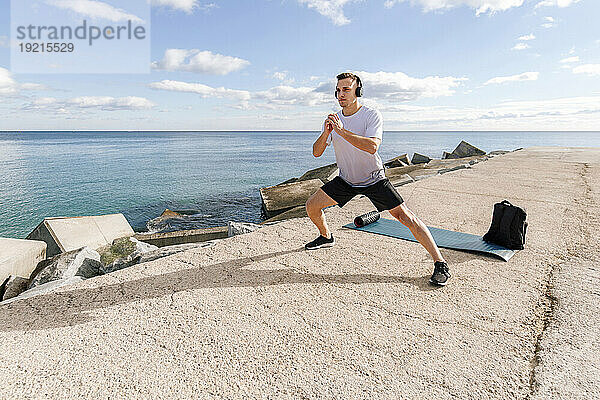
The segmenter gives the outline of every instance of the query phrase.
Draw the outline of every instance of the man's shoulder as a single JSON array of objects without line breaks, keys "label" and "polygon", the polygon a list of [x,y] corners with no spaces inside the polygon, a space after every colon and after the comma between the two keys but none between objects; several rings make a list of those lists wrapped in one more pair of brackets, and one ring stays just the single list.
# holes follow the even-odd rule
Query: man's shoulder
[{"label": "man's shoulder", "polygon": [[364,111],[365,115],[376,116],[382,117],[381,116],[381,114],[379,110],[373,107],[371,107],[366,105],[362,105],[361,108],[364,108]]}]

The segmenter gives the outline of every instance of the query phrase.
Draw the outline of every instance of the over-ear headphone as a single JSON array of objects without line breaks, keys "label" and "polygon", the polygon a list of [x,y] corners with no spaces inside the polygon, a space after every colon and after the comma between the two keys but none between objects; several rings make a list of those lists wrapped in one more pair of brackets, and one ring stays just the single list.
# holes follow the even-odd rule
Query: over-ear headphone
[{"label": "over-ear headphone", "polygon": [[[355,90],[355,93],[357,97],[362,97],[363,93],[363,88],[361,78],[356,75],[355,74],[357,86]],[[334,94],[337,99],[338,95],[337,87],[334,93]]]}]

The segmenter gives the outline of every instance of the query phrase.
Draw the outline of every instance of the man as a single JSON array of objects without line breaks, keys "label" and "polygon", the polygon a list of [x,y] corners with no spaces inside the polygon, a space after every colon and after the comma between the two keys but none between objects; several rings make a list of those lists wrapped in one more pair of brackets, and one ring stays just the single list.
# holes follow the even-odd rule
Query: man
[{"label": "man", "polygon": [[329,115],[323,124],[323,131],[313,145],[313,156],[320,157],[328,145],[333,143],[337,163],[339,170],[339,176],[322,186],[306,202],[307,214],[320,232],[320,236],[304,246],[308,250],[333,246],[335,241],[325,220],[323,209],[336,204],[341,208],[357,194],[363,194],[368,197],[379,212],[388,210],[392,216],[408,227],[414,236],[425,248],[434,260],[434,271],[430,279],[431,284],[442,286],[446,284],[450,276],[448,267],[426,225],[406,207],[403,199],[385,176],[383,164],[377,151],[381,143],[383,131],[382,116],[378,110],[359,104],[358,97],[362,96],[362,83],[359,77],[351,73],[338,74],[335,95],[342,109],[339,113]]}]

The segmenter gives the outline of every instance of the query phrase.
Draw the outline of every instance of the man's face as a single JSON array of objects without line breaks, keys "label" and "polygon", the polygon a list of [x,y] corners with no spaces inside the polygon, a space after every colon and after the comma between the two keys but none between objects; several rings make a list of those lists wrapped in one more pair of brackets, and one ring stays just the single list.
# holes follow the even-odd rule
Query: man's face
[{"label": "man's face", "polygon": [[338,81],[336,88],[338,101],[340,106],[344,107],[349,105],[356,101],[357,98],[355,93],[357,82],[350,78],[345,78]]}]

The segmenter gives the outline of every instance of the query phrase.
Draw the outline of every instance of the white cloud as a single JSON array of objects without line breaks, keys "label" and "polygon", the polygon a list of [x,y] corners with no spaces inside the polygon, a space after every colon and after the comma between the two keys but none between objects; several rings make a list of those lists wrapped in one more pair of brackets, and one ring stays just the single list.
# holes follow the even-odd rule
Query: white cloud
[{"label": "white cloud", "polygon": [[[298,87],[287,85],[279,85],[265,90],[253,92],[242,90],[228,89],[223,87],[217,88],[198,83],[165,80],[160,82],[151,83],[149,87],[155,89],[198,94],[204,98],[226,98],[238,102],[232,107],[246,109],[266,108],[277,109],[292,106],[305,106],[310,107],[334,104],[333,95],[335,85],[333,81],[319,84],[315,87],[304,86]],[[401,72],[392,73],[384,72],[370,73],[362,71],[357,72],[366,88],[365,92],[366,101],[375,101],[379,98],[389,103],[410,101],[422,98],[431,98],[443,96],[451,96],[454,92],[454,88],[458,87],[465,78],[444,77],[432,76],[424,78],[412,78]],[[280,78],[288,77],[281,75]]]},{"label": "white cloud", "polygon": [[[382,72],[371,73],[363,71],[354,71],[361,79],[365,88],[365,96],[372,99],[384,99],[395,102],[402,102],[415,100],[421,98],[434,98],[444,96],[449,96],[454,94],[454,88],[458,87],[465,78],[431,76],[423,78],[413,78],[401,72]],[[335,87],[334,83],[327,83],[319,86],[315,90],[319,92],[333,93]]]},{"label": "white cloud", "polygon": [[321,104],[325,104],[329,103],[331,97],[323,93],[315,91],[315,89],[311,87],[294,87],[283,85],[271,88],[265,91],[261,91],[254,93],[252,97],[257,100],[264,100],[268,105],[285,106],[294,105],[315,106]]},{"label": "white cloud", "polygon": [[579,66],[573,68],[573,73],[580,74],[586,74],[592,76],[600,76],[600,64],[587,64]]},{"label": "white cloud", "polygon": [[292,84],[295,80],[295,79],[289,76],[289,72],[287,71],[277,71],[272,74],[273,78],[282,82],[287,85]]},{"label": "white cloud", "polygon": [[[204,98],[225,98],[240,102],[236,107],[245,109],[261,107],[270,108],[281,106],[299,105],[310,106],[327,103],[331,97],[315,91],[314,88],[306,87],[277,86],[264,91],[251,92],[243,90],[229,89],[223,87],[217,88],[199,83],[192,83],[177,81],[164,80],[164,81],[151,83],[149,87],[153,89],[180,92],[194,93],[199,95]],[[249,105],[251,99],[258,101],[258,104]]]},{"label": "white cloud", "polygon": [[536,4],[535,8],[543,7],[544,6],[557,6],[563,8],[579,2],[581,0],[544,0]]},{"label": "white cloud", "polygon": [[0,67],[0,95],[15,94],[18,90],[18,85],[16,81],[12,77],[12,75],[9,70]]},{"label": "white cloud", "polygon": [[496,84],[500,84],[508,82],[529,81],[533,81],[538,80],[539,72],[526,72],[524,73],[510,76],[496,77],[491,79],[484,83],[484,85]]},{"label": "white cloud", "polygon": [[340,26],[345,25],[350,23],[350,21],[344,14],[343,7],[348,3],[355,0],[298,0],[299,3],[305,5],[309,8],[314,9],[319,13],[324,16],[330,19],[335,25]]},{"label": "white cloud", "polygon": [[19,93],[20,90],[42,90],[46,89],[46,86],[40,84],[34,83],[24,83],[20,84],[14,79],[12,73],[8,70],[4,68],[0,67],[0,95],[13,95]]},{"label": "white cloud", "polygon": [[524,35],[518,38],[519,41],[525,41],[534,40],[536,38],[535,35],[531,34],[527,35]]},{"label": "white cloud", "polygon": [[135,110],[141,110],[154,108],[155,104],[146,98],[133,96],[117,98],[108,96],[84,96],[68,99],[60,99],[49,97],[36,98],[30,103],[23,106],[24,110],[52,111],[65,112],[75,109],[96,109],[106,111]]},{"label": "white cloud", "polygon": [[61,8],[66,9],[91,18],[103,18],[115,22],[131,20],[131,21],[140,23],[144,22],[142,19],[121,9],[116,8],[104,2],[93,0],[46,0],[46,3]]},{"label": "white cloud", "polygon": [[460,6],[467,6],[475,9],[477,15],[479,15],[487,12],[492,13],[499,11],[504,11],[514,7],[519,7],[523,4],[524,0],[387,0],[384,4],[385,7],[389,8],[398,3],[409,1],[413,5],[420,4],[425,12],[448,9]]},{"label": "white cloud", "polygon": [[565,58],[561,60],[560,59],[560,63],[575,63],[580,61],[580,58],[578,56],[574,56],[572,57]]},{"label": "white cloud", "polygon": [[463,129],[486,130],[519,128],[524,130],[557,129],[571,129],[575,126],[581,128],[598,129],[598,114],[600,114],[600,96],[564,98],[545,100],[519,101],[505,101],[490,107],[481,108],[477,107],[419,106],[397,105],[378,107],[384,115],[386,126],[390,129]]},{"label": "white cloud", "polygon": [[514,114],[520,117],[527,117],[542,116],[578,114],[596,112],[600,112],[600,97],[576,97],[572,98],[566,98],[532,101],[511,101],[502,103],[495,108],[497,115],[508,114]]},{"label": "white cloud", "polygon": [[287,72],[283,71],[278,71],[273,74],[273,78],[278,79],[276,80],[281,80],[281,81],[285,80],[287,76]]},{"label": "white cloud", "polygon": [[48,88],[46,85],[34,83],[24,83],[19,85],[19,88],[23,90],[47,90]]},{"label": "white cloud", "polygon": [[199,4],[197,0],[152,0],[152,5],[158,7],[166,7],[171,8],[175,10],[183,11],[189,14],[193,13],[193,11],[197,9],[207,11],[217,7],[216,3],[211,3]]},{"label": "white cloud", "polygon": [[185,92],[198,94],[204,98],[211,97],[224,98],[228,98],[241,101],[248,101],[250,98],[250,92],[241,90],[226,89],[225,87],[215,88],[202,84],[168,80],[164,80],[162,81],[149,84],[149,87],[154,89],[181,92]]},{"label": "white cloud", "polygon": [[162,60],[151,64],[153,69],[172,71],[183,71],[219,75],[224,75],[241,69],[249,65],[249,61],[236,57],[226,56],[208,51],[201,51],[197,49],[185,50],[187,49],[167,49]]},{"label": "white cloud", "polygon": [[530,48],[530,46],[528,44],[524,43],[518,43],[511,49],[514,50],[524,50]]},{"label": "white cloud", "polygon": [[555,26],[555,21],[553,17],[545,17],[544,20],[546,21],[543,25],[542,23],[542,27],[547,28],[551,28]]}]

